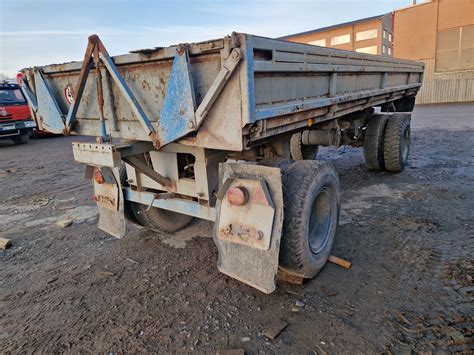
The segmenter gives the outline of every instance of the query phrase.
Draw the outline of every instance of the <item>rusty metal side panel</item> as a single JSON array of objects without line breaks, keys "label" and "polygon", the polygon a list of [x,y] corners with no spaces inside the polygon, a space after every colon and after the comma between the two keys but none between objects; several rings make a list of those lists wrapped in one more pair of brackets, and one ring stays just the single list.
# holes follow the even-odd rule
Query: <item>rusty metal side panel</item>
[{"label": "rusty metal side panel", "polygon": [[[225,274],[260,290],[265,293],[272,293],[276,287],[276,277],[278,266],[279,252],[283,221],[283,196],[280,169],[242,163],[222,163],[219,168],[221,187],[227,181],[232,180],[239,181],[244,184],[246,179],[251,181],[249,185],[250,190],[256,181],[261,182],[268,188],[268,196],[264,199],[271,202],[267,206],[266,220],[262,220],[260,216],[254,216],[261,219],[249,220],[233,219],[228,216],[222,217],[220,213],[229,213],[229,209],[222,210],[222,201],[225,197],[218,199],[216,207],[216,217],[214,241],[218,249],[218,270]],[[227,236],[221,236],[221,232],[226,233],[222,222],[234,223],[240,226],[245,225],[245,228],[239,227],[239,231],[243,229],[260,231],[262,235],[262,242],[249,243],[244,240],[237,242],[233,241],[232,226]],[[271,235],[267,244],[263,235],[269,231],[265,226],[270,225]],[[252,196],[249,196],[249,203],[252,203]],[[236,212],[245,215],[245,211]],[[226,194],[220,190],[219,195]],[[249,238],[255,237],[251,234]]]},{"label": "rusty metal side panel", "polygon": [[[225,150],[242,150],[242,102],[241,77],[247,73],[240,73],[246,70],[245,64],[241,64],[233,75],[212,107],[198,133],[179,142],[187,145]],[[173,58],[164,57],[159,60],[147,61],[145,56],[140,57],[140,62],[135,62],[137,54],[133,53],[124,56],[114,57],[118,71],[134,94],[140,106],[155,127],[159,128],[159,120],[165,101],[166,93],[169,84]],[[108,134],[115,138],[134,140],[151,141],[134,115],[130,106],[113,81],[104,79],[104,113]],[[221,67],[221,54],[219,46],[195,56],[191,45],[189,67],[197,106],[200,103],[208,91]],[[70,105],[67,99],[67,93],[72,96],[79,74],[80,62],[43,67],[45,79],[63,115],[67,114]],[[72,134],[100,136],[96,81],[93,71],[88,76],[83,95]],[[170,55],[176,47],[156,50]],[[107,78],[107,73],[103,68],[102,77]],[[130,58],[130,64],[126,58]]]},{"label": "rusty metal side panel", "polygon": [[226,85],[214,104],[210,112],[197,132],[196,137],[185,138],[179,141],[179,143],[213,149],[217,149],[235,151],[240,151],[243,149],[242,142],[242,101],[241,80],[238,74],[234,73],[230,80]]}]

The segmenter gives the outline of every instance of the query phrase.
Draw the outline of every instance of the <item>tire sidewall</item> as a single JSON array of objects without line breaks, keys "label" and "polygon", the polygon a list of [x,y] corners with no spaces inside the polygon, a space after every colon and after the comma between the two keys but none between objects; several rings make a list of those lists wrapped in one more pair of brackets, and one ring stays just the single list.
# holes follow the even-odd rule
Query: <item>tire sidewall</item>
[{"label": "tire sidewall", "polygon": [[[410,120],[405,118],[400,128],[400,132],[399,155],[399,163],[402,170],[406,167],[410,150],[410,137],[411,133],[410,124]],[[408,130],[408,142],[407,153],[405,157],[403,150],[403,146],[405,141],[405,137],[404,134],[405,130]]]},{"label": "tire sidewall", "polygon": [[[313,181],[310,190],[310,198],[308,198],[304,206],[304,211],[307,222],[304,229],[305,237],[305,243],[304,247],[305,253],[304,257],[308,259],[309,263],[314,268],[310,272],[316,274],[325,264],[331,252],[335,239],[339,219],[340,209],[339,185],[332,174],[327,174],[324,168],[321,172],[321,178]],[[322,250],[316,254],[310,249],[310,224],[312,209],[317,197],[325,190],[323,189],[328,189],[330,197],[333,201],[332,215],[328,216],[331,218],[330,227],[328,231],[328,239]]]}]

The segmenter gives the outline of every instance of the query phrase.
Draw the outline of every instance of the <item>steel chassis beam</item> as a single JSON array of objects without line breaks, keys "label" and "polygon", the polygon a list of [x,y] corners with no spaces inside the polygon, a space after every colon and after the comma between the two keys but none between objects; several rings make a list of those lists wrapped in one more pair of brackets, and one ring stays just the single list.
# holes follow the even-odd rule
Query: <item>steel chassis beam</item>
[{"label": "steel chassis beam", "polygon": [[131,188],[123,188],[123,191],[125,200],[136,202],[146,205],[164,209],[184,214],[203,219],[211,221],[215,221],[216,217],[216,211],[215,207],[210,207],[191,200],[176,198],[177,197],[169,198],[160,198],[160,194],[155,194],[155,193],[132,190]]}]

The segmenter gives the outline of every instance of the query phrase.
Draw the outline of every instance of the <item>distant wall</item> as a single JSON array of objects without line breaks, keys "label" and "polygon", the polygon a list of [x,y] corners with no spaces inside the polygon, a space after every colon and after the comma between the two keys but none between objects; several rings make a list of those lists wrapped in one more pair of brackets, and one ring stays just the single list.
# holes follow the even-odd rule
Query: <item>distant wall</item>
[{"label": "distant wall", "polygon": [[403,9],[395,12],[394,17],[394,36],[393,45],[394,57],[409,59],[426,59],[434,57],[436,45],[437,11],[437,3],[425,3],[416,6]]},{"label": "distant wall", "polygon": [[[319,45],[327,47],[339,49],[355,51],[363,49],[370,50],[375,49],[374,53],[366,52],[365,53],[384,55],[391,55],[392,51],[391,40],[388,38],[393,36],[392,29],[392,15],[388,14],[380,18],[356,23],[344,26],[339,26],[318,32],[301,35],[296,35],[286,39],[291,42]],[[356,36],[358,32],[368,31],[369,30],[376,30],[377,34],[372,38],[357,40]],[[345,43],[338,44],[332,43],[332,39],[335,37],[349,35],[349,40]],[[386,36],[384,38],[384,29]],[[385,45],[385,53],[383,50]]]},{"label": "distant wall", "polygon": [[393,45],[394,57],[422,61],[426,64],[423,85],[417,97],[417,103],[424,104],[474,101],[474,0],[437,0],[401,9],[394,12],[394,41]]}]

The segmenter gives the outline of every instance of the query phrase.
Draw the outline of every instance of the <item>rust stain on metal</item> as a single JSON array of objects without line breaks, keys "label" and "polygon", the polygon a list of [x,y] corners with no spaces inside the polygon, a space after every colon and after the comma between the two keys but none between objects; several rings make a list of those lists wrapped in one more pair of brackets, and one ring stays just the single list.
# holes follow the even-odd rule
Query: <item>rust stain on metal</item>
[{"label": "rust stain on metal", "polygon": [[255,203],[263,205],[268,205],[268,202],[264,192],[262,189],[255,189],[251,195],[251,203]]},{"label": "rust stain on metal", "polygon": [[151,88],[150,83],[149,85],[148,81],[144,80],[142,81],[142,85],[141,85],[143,90],[150,90]]}]

